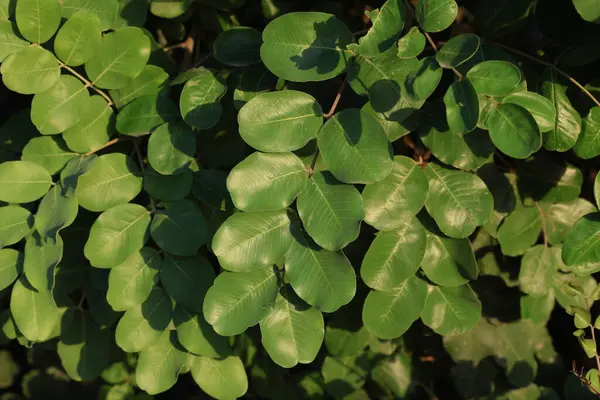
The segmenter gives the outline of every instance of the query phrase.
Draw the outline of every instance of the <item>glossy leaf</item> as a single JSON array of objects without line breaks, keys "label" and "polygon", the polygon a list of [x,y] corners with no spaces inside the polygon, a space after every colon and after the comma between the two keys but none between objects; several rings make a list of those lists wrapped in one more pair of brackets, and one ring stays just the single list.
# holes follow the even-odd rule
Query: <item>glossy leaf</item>
[{"label": "glossy leaf", "polygon": [[467,76],[479,94],[483,94],[493,96],[505,96],[510,94],[517,90],[517,88],[521,81],[521,73],[518,67],[506,61],[486,61],[476,65],[468,71]]},{"label": "glossy leaf", "polygon": [[541,132],[547,132],[553,129],[556,117],[556,110],[552,102],[537,93],[524,91],[526,92],[516,92],[502,99],[502,103],[514,104],[525,108],[534,118]]},{"label": "glossy leaf", "polygon": [[453,287],[429,286],[427,298],[421,316],[423,322],[437,333],[443,335],[453,335],[463,333],[472,329],[480,319],[482,306],[481,303],[469,285],[465,285],[457,287]]},{"label": "glossy leaf", "polygon": [[41,44],[49,40],[57,30],[61,21],[61,4],[59,0],[46,0],[42,2],[35,0],[20,0],[16,3],[15,16],[16,22],[20,32],[23,37],[31,42]]},{"label": "glossy leaf", "polygon": [[100,19],[94,14],[86,10],[82,10],[74,13],[60,29],[54,41],[54,50],[58,58],[66,64],[70,66],[79,66],[85,63],[93,57],[95,49],[99,48],[101,41],[101,34]]},{"label": "glossy leaf", "polygon": [[479,118],[479,102],[476,91],[468,79],[456,81],[450,86],[444,97],[444,102],[446,106],[446,111],[447,121],[451,131],[458,136],[473,131],[477,126]]},{"label": "glossy leaf", "polygon": [[26,203],[34,201],[42,197],[49,189],[52,183],[51,175],[42,167],[35,163],[24,161],[11,161],[0,164],[0,201],[12,203]]},{"label": "glossy leaf", "polygon": [[226,91],[226,86],[222,78],[218,76],[209,70],[202,69],[193,77],[187,81],[182,92],[180,100],[180,111],[183,118],[187,123],[197,129],[203,130],[211,128],[219,121],[222,112],[222,108],[219,101]]},{"label": "glossy leaf", "polygon": [[590,264],[597,264],[600,260],[600,248],[595,240],[600,230],[600,214],[596,213],[592,213],[585,216],[577,222],[569,232],[564,242],[562,250],[562,259],[567,266],[572,266]]},{"label": "glossy leaf", "polygon": [[583,198],[578,198],[571,201],[562,203],[539,203],[543,213],[546,225],[546,233],[549,243],[553,245],[559,244],[563,242],[573,225],[581,218],[586,215],[597,211],[597,207]]},{"label": "glossy leaf", "polygon": [[600,135],[599,136],[600,128],[600,107],[593,107],[582,121],[582,127],[581,132],[573,148],[578,157],[585,159],[589,159],[600,155],[600,141],[599,143]]},{"label": "glossy leaf", "polygon": [[224,31],[216,38],[213,44],[214,56],[216,60],[224,64],[236,67],[241,67],[246,66],[260,62],[260,49],[262,42],[261,33],[253,28],[245,27],[237,27]]},{"label": "glossy leaf", "polygon": [[[126,86],[119,89],[110,90],[110,96],[117,107],[121,108],[137,98],[143,96],[157,95],[163,91],[167,85],[169,77],[168,73],[160,67],[153,65],[146,65],[138,75]],[[139,0],[133,0],[134,3]]]},{"label": "glossy leaf", "polygon": [[467,61],[474,56],[480,46],[480,40],[479,36],[472,34],[463,34],[454,37],[442,46],[436,55],[436,59],[443,68],[456,68]]},{"label": "glossy leaf", "polygon": [[412,27],[407,34],[400,38],[397,44],[398,48],[398,57],[405,59],[406,58],[412,58],[418,56],[424,50],[426,42],[425,36],[421,33],[417,27]]},{"label": "glossy leaf", "polygon": [[529,112],[523,107],[512,104],[501,104],[492,109],[487,123],[489,127],[490,135],[491,140],[500,151],[514,158],[524,159],[540,149],[542,142],[542,137],[538,126],[535,120]]},{"label": "glossy leaf", "polygon": [[422,29],[428,32],[438,32],[443,30],[450,26],[454,21],[458,12],[458,6],[454,0],[418,0],[416,8],[416,17]]},{"label": "glossy leaf", "polygon": [[372,25],[367,34],[359,39],[358,44],[352,44],[347,47],[364,57],[372,57],[389,49],[399,37],[403,29],[406,18],[406,11],[404,3],[400,0],[387,0],[381,8],[369,11],[365,11],[365,15],[371,20]]},{"label": "glossy leaf", "polygon": [[441,80],[443,71],[439,64],[434,57],[425,57],[419,61],[415,69],[407,75],[405,84],[408,101],[417,108],[420,108],[424,101],[430,97],[438,86]]},{"label": "glossy leaf", "polygon": [[196,139],[191,129],[187,125],[182,122],[175,122],[161,125],[152,134],[148,142],[148,160],[153,169],[163,175],[179,175],[185,172],[191,163],[194,157],[196,145]]}]

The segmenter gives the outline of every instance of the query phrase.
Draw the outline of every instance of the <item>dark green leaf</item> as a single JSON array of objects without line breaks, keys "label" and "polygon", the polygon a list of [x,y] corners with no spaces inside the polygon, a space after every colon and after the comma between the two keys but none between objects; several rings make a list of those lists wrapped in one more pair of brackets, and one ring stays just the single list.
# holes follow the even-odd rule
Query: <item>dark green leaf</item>
[{"label": "dark green leaf", "polygon": [[477,93],[492,96],[506,96],[516,91],[521,81],[521,73],[518,67],[509,62],[503,61],[486,61],[476,65],[468,71],[467,76],[475,88]]},{"label": "dark green leaf", "polygon": [[456,68],[474,56],[480,46],[480,37],[474,34],[463,34],[454,37],[444,44],[436,55],[436,59],[443,68]]},{"label": "dark green leaf", "polygon": [[525,159],[540,149],[542,142],[542,136],[535,120],[529,112],[524,108],[520,106],[512,104],[499,104],[492,109],[487,122],[489,128],[491,140],[499,150],[513,158]]},{"label": "dark green leaf", "polygon": [[158,246],[166,252],[170,254],[182,256],[192,256],[196,255],[200,247],[208,242],[210,233],[208,224],[198,208],[193,202],[184,199],[174,202],[168,202],[159,204],[159,209],[154,216],[152,222],[150,229],[151,236]]},{"label": "dark green leaf", "polygon": [[253,28],[245,27],[237,27],[224,31],[216,38],[213,44],[213,54],[216,60],[224,64],[236,67],[241,67],[246,66],[260,62],[260,49],[262,42],[261,33]]},{"label": "dark green leaf", "polygon": [[389,49],[399,37],[403,29],[406,18],[406,10],[402,0],[387,0],[380,9],[376,9],[369,11],[365,11],[365,15],[371,20],[372,25],[366,35],[360,38],[358,44],[352,44],[347,47],[364,57],[373,57]]},{"label": "dark green leaf", "polygon": [[458,12],[458,6],[454,0],[418,0],[416,8],[416,17],[422,29],[428,32],[439,32],[449,27],[454,21]]},{"label": "dark green leaf", "polygon": [[447,121],[451,131],[457,135],[463,135],[474,130],[477,126],[479,118],[479,102],[477,94],[473,86],[468,79],[456,81],[450,86],[444,97],[444,102],[446,106],[446,111]]}]

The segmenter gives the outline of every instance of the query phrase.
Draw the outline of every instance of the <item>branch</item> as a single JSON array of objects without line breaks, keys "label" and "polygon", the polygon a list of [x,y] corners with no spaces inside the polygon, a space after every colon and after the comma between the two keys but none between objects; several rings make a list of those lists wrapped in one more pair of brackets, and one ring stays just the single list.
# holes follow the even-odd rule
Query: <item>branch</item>
[{"label": "branch", "polygon": [[323,117],[327,119],[333,116],[341,99],[341,97],[346,86],[347,81],[347,77],[345,77],[338,91],[334,101],[328,113],[323,115]]},{"label": "branch", "polygon": [[116,138],[108,142],[102,146],[96,149],[84,154],[86,156],[90,156],[100,151],[117,143],[121,141],[122,139],[119,137]]},{"label": "branch", "polygon": [[315,166],[320,152],[318,146],[315,151],[315,153],[310,166],[308,170],[309,174],[309,179],[314,173]]},{"label": "branch", "polygon": [[113,103],[111,98],[107,94],[101,90],[97,88],[88,80],[72,68],[68,66],[59,60],[58,60],[60,67],[66,70],[79,79],[86,85],[84,86],[91,88],[104,98],[108,103],[109,107],[113,107]]}]

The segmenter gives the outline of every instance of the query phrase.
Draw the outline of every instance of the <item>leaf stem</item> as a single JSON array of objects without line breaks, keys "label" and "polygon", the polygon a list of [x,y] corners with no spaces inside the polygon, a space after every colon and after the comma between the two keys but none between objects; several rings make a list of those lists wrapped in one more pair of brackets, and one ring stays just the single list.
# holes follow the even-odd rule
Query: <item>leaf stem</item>
[{"label": "leaf stem", "polygon": [[79,79],[85,84],[85,86],[90,88],[97,92],[100,95],[107,101],[109,106],[113,107],[114,103],[113,103],[111,98],[103,91],[94,86],[91,82],[72,68],[62,62],[58,60],[60,67],[66,70]]},{"label": "leaf stem", "polygon": [[546,217],[544,212],[538,202],[535,202],[535,205],[538,210],[540,214],[540,219],[541,217],[543,235],[544,245],[547,249],[548,245],[548,237],[547,232]]},{"label": "leaf stem", "polygon": [[333,116],[341,99],[341,97],[346,86],[347,82],[347,77],[345,77],[339,89],[332,105],[328,113],[323,115],[323,117],[327,119]]},{"label": "leaf stem", "polygon": [[600,101],[593,95],[582,85],[576,80],[568,74],[559,68],[555,65],[531,55],[522,51],[506,45],[494,41],[486,40],[490,43],[498,46],[506,50],[523,57],[529,60],[545,66],[554,70],[558,73],[564,77],[577,87],[585,94],[600,108]]},{"label": "leaf stem", "polygon": [[314,172],[315,166],[320,152],[318,147],[317,147],[310,166],[308,170],[309,174],[309,178],[313,176]]},{"label": "leaf stem", "polygon": [[96,149],[84,154],[86,156],[90,156],[100,151],[117,143],[121,141],[122,139],[119,137],[116,138],[111,140],[102,146]]}]

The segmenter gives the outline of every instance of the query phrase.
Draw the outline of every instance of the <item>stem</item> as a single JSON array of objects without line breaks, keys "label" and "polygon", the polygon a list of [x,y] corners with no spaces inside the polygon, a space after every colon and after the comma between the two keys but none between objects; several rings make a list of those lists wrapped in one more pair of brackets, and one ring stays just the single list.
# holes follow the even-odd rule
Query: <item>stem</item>
[{"label": "stem", "polygon": [[118,138],[113,139],[102,146],[96,149],[84,154],[86,156],[90,156],[100,151],[117,143],[121,141],[121,138],[117,137]]},{"label": "stem", "polygon": [[347,80],[347,78],[345,77],[338,91],[334,101],[328,113],[322,116],[327,119],[333,116],[341,99],[341,97],[346,86]]},{"label": "stem", "polygon": [[582,85],[576,80],[568,74],[559,68],[555,65],[540,59],[536,57],[524,52],[506,45],[493,41],[487,41],[513,53],[521,56],[529,60],[545,66],[554,70],[580,89],[584,93],[600,108],[600,101],[593,95]]},{"label": "stem", "polygon": [[317,147],[312,161],[310,166],[308,170],[309,174],[309,179],[314,173],[314,171],[317,160],[320,152],[318,147]]},{"label": "stem", "polygon": [[535,202],[535,205],[538,210],[540,214],[542,225],[543,237],[544,241],[544,245],[547,249],[548,245],[548,239],[546,221],[545,214],[542,209],[538,202]]},{"label": "stem", "polygon": [[[597,348],[596,349],[595,353],[595,357],[597,368],[597,369],[600,373],[600,356],[598,355]],[[592,338],[594,342],[595,343],[596,343],[595,334],[595,330],[593,326],[591,325],[590,324],[590,329]]]},{"label": "stem", "polygon": [[58,60],[60,67],[66,70],[79,79],[86,85],[84,86],[91,88],[104,98],[108,103],[109,107],[112,107],[113,105],[112,99],[104,92],[96,87],[88,80],[72,68],[68,66],[59,60]]}]

